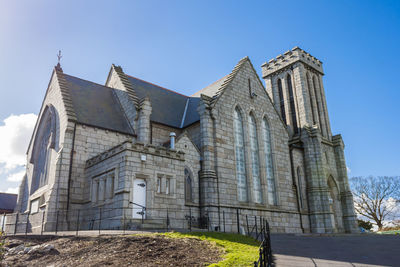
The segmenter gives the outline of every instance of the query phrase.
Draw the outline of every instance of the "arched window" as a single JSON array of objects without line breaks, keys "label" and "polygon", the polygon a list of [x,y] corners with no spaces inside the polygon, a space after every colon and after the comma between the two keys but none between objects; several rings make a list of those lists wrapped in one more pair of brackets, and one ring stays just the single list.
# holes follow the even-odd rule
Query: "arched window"
[{"label": "arched window", "polygon": [[312,95],[312,91],[310,90],[312,90],[310,84],[310,78],[308,73],[307,71],[306,76],[307,84],[309,97],[311,109],[312,114],[313,124],[316,124],[315,109],[314,103]]},{"label": "arched window", "polygon": [[33,173],[31,189],[30,194],[34,193],[37,189],[47,184],[48,180],[48,175],[50,167],[51,157],[51,152],[54,147],[56,138],[55,137],[56,133],[55,126],[55,109],[51,106],[47,106],[42,114],[35,138],[34,144],[32,152],[32,156],[30,162],[34,164],[34,168]]},{"label": "arched window", "polygon": [[318,93],[316,77],[314,75],[312,81],[313,79],[314,94],[316,102],[317,112],[319,120],[319,125],[322,132],[322,126],[321,115],[318,100]]},{"label": "arched window", "polygon": [[298,187],[299,196],[300,208],[303,208],[303,195],[302,193],[303,191],[302,178],[303,180],[300,167],[297,167],[297,175],[298,183],[297,181]]},{"label": "arched window", "polygon": [[236,170],[237,181],[238,193],[238,197],[239,201],[247,201],[247,192],[246,169],[245,152],[244,143],[244,139],[243,122],[241,114],[238,108],[236,108],[234,113],[234,117],[235,145]]},{"label": "arched window", "polygon": [[283,120],[285,124],[287,124],[285,110],[284,96],[283,95],[282,83],[281,79],[278,79],[277,84],[278,82],[278,89],[280,104],[281,115]]},{"label": "arched window", "polygon": [[257,203],[262,203],[262,194],[260,176],[259,152],[259,150],[256,121],[252,113],[249,117],[249,132],[250,140],[251,156],[252,172],[253,186],[253,190],[254,202]]},{"label": "arched window", "polygon": [[295,134],[298,133],[297,117],[296,114],[294,98],[293,91],[291,76],[291,75],[288,74],[287,77],[287,82],[289,97],[290,112],[293,126],[293,130]]},{"label": "arched window", "polygon": [[267,120],[264,117],[263,122],[263,126],[264,148],[265,153],[266,169],[267,183],[268,193],[268,203],[271,205],[277,205],[276,189],[275,182],[273,166],[272,153],[271,137],[270,132],[270,128]]},{"label": "arched window", "polygon": [[185,198],[186,202],[192,202],[193,198],[192,193],[192,176],[190,171],[186,168],[184,170],[185,188]]}]

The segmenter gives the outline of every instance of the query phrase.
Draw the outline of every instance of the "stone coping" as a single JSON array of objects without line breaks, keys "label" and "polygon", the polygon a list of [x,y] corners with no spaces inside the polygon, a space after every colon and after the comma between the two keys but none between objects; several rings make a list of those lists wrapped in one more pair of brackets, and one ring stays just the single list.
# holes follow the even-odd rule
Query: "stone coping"
[{"label": "stone coping", "polygon": [[145,144],[137,142],[136,144],[131,141],[125,141],[125,142],[97,155],[97,156],[91,158],[86,161],[86,169],[93,166],[124,151],[128,150],[151,155],[170,158],[172,159],[184,161],[184,152],[171,149],[160,146],[156,146],[151,144]]}]

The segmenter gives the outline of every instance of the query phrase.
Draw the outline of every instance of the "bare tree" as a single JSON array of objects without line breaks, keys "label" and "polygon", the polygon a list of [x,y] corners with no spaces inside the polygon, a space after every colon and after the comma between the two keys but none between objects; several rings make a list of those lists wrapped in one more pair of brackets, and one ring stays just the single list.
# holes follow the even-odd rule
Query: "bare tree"
[{"label": "bare tree", "polygon": [[382,229],[384,220],[389,218],[394,219],[394,211],[399,208],[400,202],[400,177],[376,177],[371,176],[367,177],[354,177],[350,179],[351,188],[354,195],[354,199],[355,209],[358,214],[374,221],[380,231]]}]

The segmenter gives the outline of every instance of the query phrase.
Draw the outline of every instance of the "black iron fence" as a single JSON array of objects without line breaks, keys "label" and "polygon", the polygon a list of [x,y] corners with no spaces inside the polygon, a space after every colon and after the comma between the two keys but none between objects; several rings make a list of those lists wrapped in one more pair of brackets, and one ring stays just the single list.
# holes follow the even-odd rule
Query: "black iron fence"
[{"label": "black iron fence", "polygon": [[268,221],[264,220],[266,221],[262,221],[262,223],[260,226],[260,231],[257,235],[257,239],[260,238],[262,239],[262,242],[259,248],[259,260],[254,262],[254,267],[269,267],[274,266],[274,262],[272,254],[271,244],[270,233],[269,225]]},{"label": "black iron fence", "polygon": [[51,212],[41,211],[32,214],[28,213],[0,214],[0,229],[7,235],[55,234],[66,235],[107,234],[124,234],[133,231],[168,231],[172,230],[183,231],[210,231],[238,233],[250,236],[261,241],[259,260],[253,266],[273,266],[269,225],[266,219],[260,216],[251,215],[238,208],[218,208],[211,209],[206,212],[200,212],[199,207],[169,208],[147,208],[133,203],[131,208],[115,208],[91,207],[86,209],[68,210],[59,210]]}]

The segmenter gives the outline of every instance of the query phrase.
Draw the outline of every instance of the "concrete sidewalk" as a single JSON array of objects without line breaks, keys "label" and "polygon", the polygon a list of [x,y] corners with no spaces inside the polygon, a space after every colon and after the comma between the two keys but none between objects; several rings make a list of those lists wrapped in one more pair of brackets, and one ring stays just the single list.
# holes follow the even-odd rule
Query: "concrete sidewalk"
[{"label": "concrete sidewalk", "polygon": [[319,267],[326,266],[400,266],[400,236],[371,234],[355,235],[301,235],[279,234],[272,234],[271,237],[273,252],[277,266],[317,266]]}]

